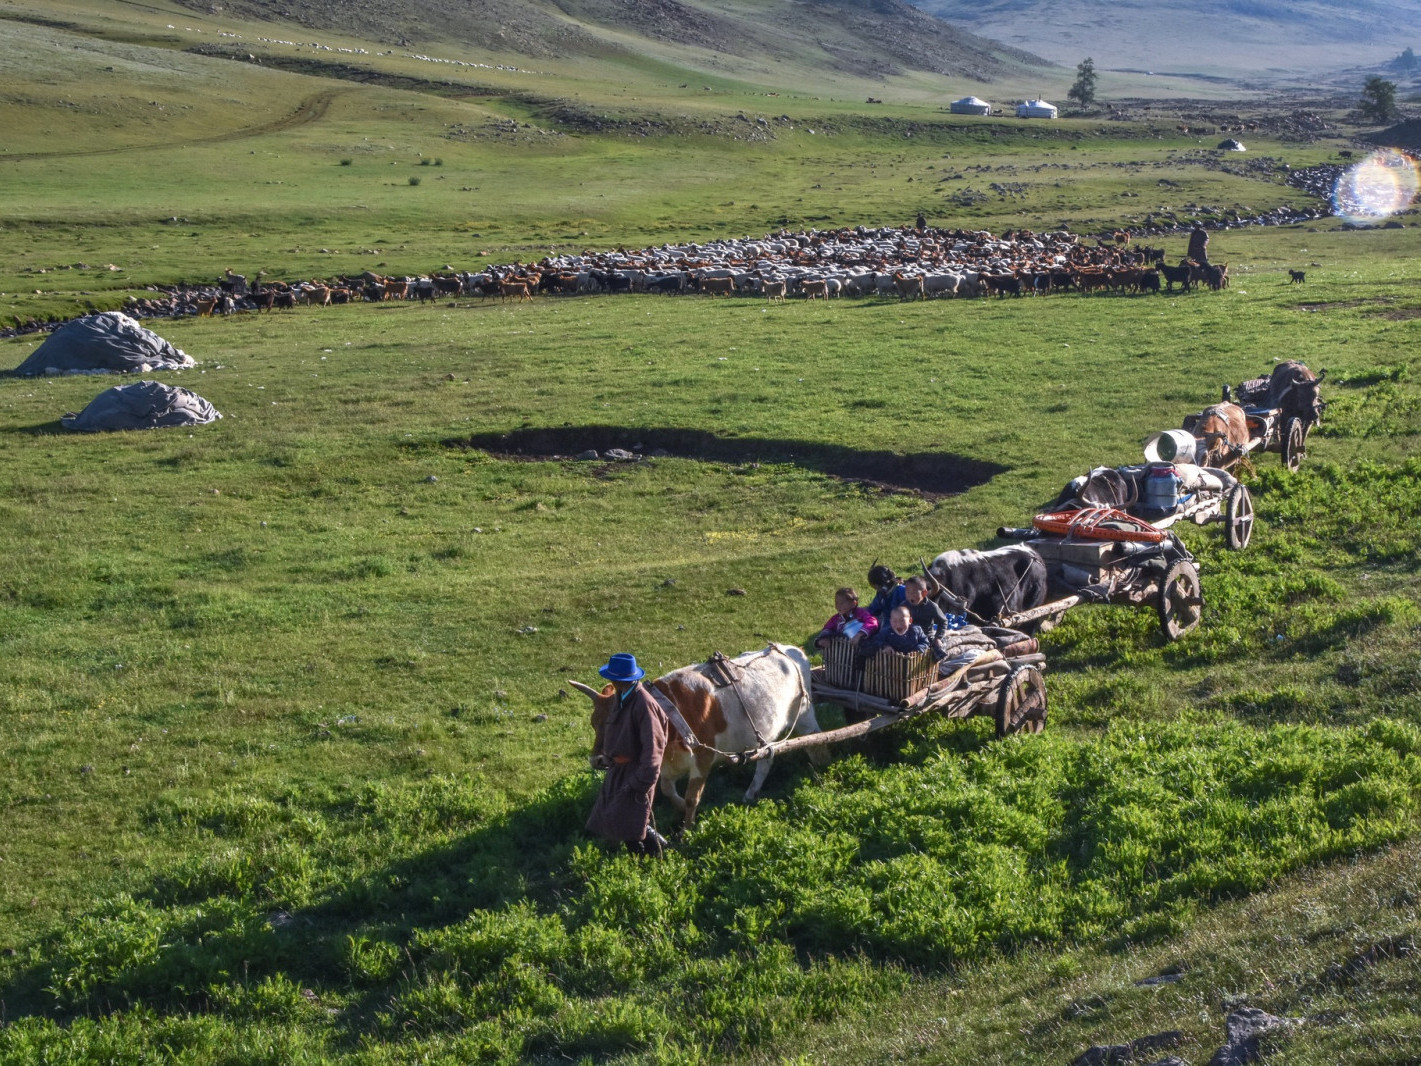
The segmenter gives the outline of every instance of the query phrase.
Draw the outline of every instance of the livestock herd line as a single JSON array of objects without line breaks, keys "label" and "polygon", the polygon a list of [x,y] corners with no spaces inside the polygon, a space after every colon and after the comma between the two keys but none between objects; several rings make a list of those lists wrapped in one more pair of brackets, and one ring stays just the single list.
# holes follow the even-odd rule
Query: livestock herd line
[{"label": "livestock herd line", "polygon": [[467,296],[525,302],[536,297],[605,293],[691,294],[760,297],[770,300],[876,296],[908,300],[951,297],[1016,296],[1062,292],[1158,293],[1207,286],[1216,291],[1229,285],[1228,266],[1183,258],[1169,266],[1164,249],[1132,243],[1129,231],[1114,233],[1110,241],[1090,240],[1062,231],[1038,233],[1022,229],[996,236],[985,230],[858,227],[824,231],[781,232],[756,239],[729,239],[544,257],[536,263],[511,263],[469,272],[451,266],[419,276],[386,276],[374,272],[306,280],[269,280],[262,271],[253,282],[231,271],[212,285],[178,285],[152,298],[130,298],[125,310],[136,317],[222,314],[360,302],[421,301]]}]

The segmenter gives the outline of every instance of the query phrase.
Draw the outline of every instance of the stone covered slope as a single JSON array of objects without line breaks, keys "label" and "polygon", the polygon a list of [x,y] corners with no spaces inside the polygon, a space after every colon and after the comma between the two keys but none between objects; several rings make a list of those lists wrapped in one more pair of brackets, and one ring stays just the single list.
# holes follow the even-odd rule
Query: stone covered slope
[{"label": "stone covered slope", "polygon": [[[388,43],[414,46],[444,41],[503,55],[537,59],[614,58],[619,55],[658,54],[668,48],[704,52],[732,70],[736,59],[806,63],[861,76],[879,76],[917,70],[988,81],[1048,65],[1039,57],[966,32],[900,0],[604,0],[407,0],[395,5],[376,0],[229,0],[223,8],[231,17],[294,23],[311,29],[361,36]],[[180,0],[195,10],[209,11],[207,0]]]}]

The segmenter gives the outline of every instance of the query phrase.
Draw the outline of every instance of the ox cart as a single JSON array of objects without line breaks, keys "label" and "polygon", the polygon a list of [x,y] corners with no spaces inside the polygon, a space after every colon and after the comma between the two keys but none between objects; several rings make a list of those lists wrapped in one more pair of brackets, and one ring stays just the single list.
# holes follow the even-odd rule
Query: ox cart
[{"label": "ox cart", "polygon": [[1191,435],[1184,431],[1153,435],[1146,443],[1147,464],[1098,468],[1068,484],[1052,509],[1063,513],[1056,525],[1056,532],[1073,531],[1074,512],[1099,507],[1117,508],[1149,523],[1156,530],[1163,531],[1187,520],[1199,526],[1224,523],[1226,545],[1233,550],[1244,550],[1250,541],[1254,523],[1254,507],[1249,489],[1226,468],[1199,466],[1190,461],[1168,458],[1178,454],[1193,454],[1196,446]]},{"label": "ox cart", "polygon": [[1034,549],[1046,562],[1051,591],[1045,603],[1000,618],[1001,625],[1046,630],[1056,625],[1069,610],[1084,603],[1155,607],[1163,635],[1170,641],[1177,640],[1198,626],[1203,611],[1202,588],[1195,559],[1171,529],[1158,527],[1145,520],[1110,507],[1086,507],[1078,510],[1038,516],[1036,525],[1027,529],[1001,528],[998,535],[1019,540]]},{"label": "ox cart", "polygon": [[[1290,471],[1298,470],[1306,453],[1306,442],[1312,424],[1297,416],[1288,416],[1281,408],[1267,406],[1266,391],[1258,403],[1249,403],[1241,393],[1239,406],[1243,409],[1246,425],[1246,439],[1228,445],[1219,460],[1219,467],[1231,470],[1246,458],[1256,453],[1271,452],[1279,454],[1283,465]],[[1192,435],[1204,436],[1200,427],[1209,414],[1207,410],[1185,416],[1182,425],[1183,430]],[[1246,382],[1240,386],[1241,391],[1251,383]],[[1264,390],[1268,380],[1261,379]]]},{"label": "ox cart", "polygon": [[1218,430],[1224,427],[1210,423],[1210,415],[1231,407],[1235,408],[1234,418],[1241,412],[1244,426],[1227,440],[1218,465],[1231,469],[1246,457],[1256,452],[1276,452],[1287,470],[1297,471],[1306,455],[1308,435],[1321,419],[1327,405],[1319,391],[1327,371],[1314,374],[1301,362],[1288,361],[1274,368],[1268,377],[1260,377],[1242,382],[1234,389],[1224,385],[1221,404],[1188,416],[1183,420],[1183,429],[1194,436],[1208,437],[1210,429]]},{"label": "ox cart", "polygon": [[904,654],[886,650],[865,659],[856,647],[843,639],[832,641],[824,651],[824,663],[811,670],[813,702],[840,706],[851,721],[843,727],[781,740],[742,754],[737,761],[756,761],[799,749],[819,747],[862,737],[911,719],[933,714],[951,719],[985,716],[993,721],[997,737],[1043,731],[1048,711],[1044,673],[1045,658],[1033,637],[1000,627],[967,627],[947,635],[949,654],[939,662],[930,652]]}]

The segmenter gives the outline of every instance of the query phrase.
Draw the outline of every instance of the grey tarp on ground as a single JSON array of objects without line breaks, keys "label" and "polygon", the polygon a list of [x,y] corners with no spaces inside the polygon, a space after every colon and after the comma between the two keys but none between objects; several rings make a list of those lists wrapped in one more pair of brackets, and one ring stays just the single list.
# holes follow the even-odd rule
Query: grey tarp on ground
[{"label": "grey tarp on ground", "polygon": [[122,312],[102,312],[75,319],[61,326],[12,373],[18,376],[37,376],[49,374],[79,374],[117,372],[141,372],[178,369],[193,366],[194,359]]},{"label": "grey tarp on ground", "polygon": [[111,388],[101,393],[79,414],[66,413],[60,421],[66,429],[93,432],[206,424],[222,417],[207,400],[189,390],[148,380]]}]

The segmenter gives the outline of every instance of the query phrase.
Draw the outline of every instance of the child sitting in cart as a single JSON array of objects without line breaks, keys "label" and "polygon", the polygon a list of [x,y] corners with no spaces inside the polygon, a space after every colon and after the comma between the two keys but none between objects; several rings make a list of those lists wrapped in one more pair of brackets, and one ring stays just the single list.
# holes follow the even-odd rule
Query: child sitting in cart
[{"label": "child sitting in cart", "polygon": [[860,645],[874,634],[880,627],[877,619],[867,610],[859,606],[858,595],[852,587],[842,587],[835,592],[836,613],[830,617],[813,641],[814,648],[823,648],[836,638],[842,637]]},{"label": "child sitting in cart", "polygon": [[887,627],[889,613],[896,607],[905,602],[907,593],[903,582],[890,567],[877,563],[868,571],[868,580],[876,590],[876,594],[867,609],[879,622],[881,627]]},{"label": "child sitting in cart", "polygon": [[928,579],[916,574],[905,583],[906,603],[913,624],[922,630],[927,637],[935,658],[940,659],[944,657],[943,639],[950,627],[949,619],[940,606],[928,596]]},{"label": "child sitting in cart", "polygon": [[889,615],[889,625],[880,628],[874,636],[869,650],[871,654],[877,654],[883,651],[892,651],[905,654],[919,653],[929,650],[929,639],[922,629],[912,621],[911,613],[907,605],[903,604],[893,608]]}]

